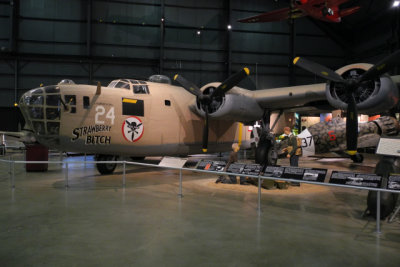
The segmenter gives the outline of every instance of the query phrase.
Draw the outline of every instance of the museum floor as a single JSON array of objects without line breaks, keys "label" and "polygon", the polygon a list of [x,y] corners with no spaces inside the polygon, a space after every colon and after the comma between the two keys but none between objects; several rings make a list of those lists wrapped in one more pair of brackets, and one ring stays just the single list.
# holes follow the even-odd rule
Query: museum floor
[{"label": "museum floor", "polygon": [[[23,166],[16,164],[16,189],[11,191],[7,165],[0,162],[0,266],[341,266],[400,266],[400,217],[392,223],[382,221],[382,233],[378,236],[375,232],[375,219],[361,217],[366,205],[366,191],[307,185],[286,190],[262,190],[262,213],[257,213],[257,187],[251,186],[214,184],[215,176],[183,171],[183,198],[178,197],[178,172],[146,167],[131,166],[127,168],[127,182],[125,190],[121,187],[122,180],[121,167],[114,175],[100,176],[92,164],[69,164],[69,190],[64,188],[64,174],[60,165],[52,165],[47,173],[26,173]],[[302,159],[299,165],[341,170],[350,168],[372,173],[375,159],[367,156],[364,166],[353,164],[347,159],[326,160]],[[67,160],[82,160],[84,157],[74,157]]]}]

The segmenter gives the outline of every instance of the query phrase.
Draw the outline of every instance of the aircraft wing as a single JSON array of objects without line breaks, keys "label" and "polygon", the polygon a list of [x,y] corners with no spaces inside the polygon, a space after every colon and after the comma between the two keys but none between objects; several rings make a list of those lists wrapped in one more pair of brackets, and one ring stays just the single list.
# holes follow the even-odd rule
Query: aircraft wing
[{"label": "aircraft wing", "polygon": [[246,18],[237,21],[244,23],[252,23],[265,22],[269,22],[285,20],[291,18],[295,18],[305,16],[305,14],[302,10],[298,9],[283,8],[283,9],[276,10],[269,12],[264,13],[259,15]]},{"label": "aircraft wing", "polygon": [[324,101],[326,101],[326,92],[325,94],[326,86],[325,82],[320,84],[286,87],[270,89],[266,89],[253,91],[253,97],[261,108],[265,109],[276,110],[285,109],[283,110],[294,109],[299,109],[299,111],[306,109],[309,107],[313,107],[313,103]]}]

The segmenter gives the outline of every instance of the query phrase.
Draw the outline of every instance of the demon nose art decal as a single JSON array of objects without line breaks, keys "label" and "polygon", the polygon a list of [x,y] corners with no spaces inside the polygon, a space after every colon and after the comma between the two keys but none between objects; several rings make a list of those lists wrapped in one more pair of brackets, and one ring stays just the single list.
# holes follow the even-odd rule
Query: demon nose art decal
[{"label": "demon nose art decal", "polygon": [[135,116],[131,116],[125,120],[122,126],[122,132],[125,139],[130,142],[135,142],[139,140],[142,137],[144,129],[142,121],[137,117]]}]

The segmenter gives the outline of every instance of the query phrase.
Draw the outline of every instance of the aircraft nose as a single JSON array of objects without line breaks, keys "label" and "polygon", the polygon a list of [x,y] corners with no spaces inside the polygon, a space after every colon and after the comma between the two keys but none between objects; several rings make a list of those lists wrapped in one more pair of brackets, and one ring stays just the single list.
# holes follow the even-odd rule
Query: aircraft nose
[{"label": "aircraft nose", "polygon": [[27,124],[34,132],[37,137],[45,137],[51,139],[51,137],[58,137],[60,126],[61,112],[60,105],[61,101],[60,88],[57,86],[48,86],[44,87],[36,88],[25,93],[20,100],[19,106]]}]

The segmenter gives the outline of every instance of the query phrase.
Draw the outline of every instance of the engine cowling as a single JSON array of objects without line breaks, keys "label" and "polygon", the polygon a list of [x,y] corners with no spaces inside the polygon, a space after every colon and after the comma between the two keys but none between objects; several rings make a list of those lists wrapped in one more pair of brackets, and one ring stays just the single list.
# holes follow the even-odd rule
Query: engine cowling
[{"label": "engine cowling", "polygon": [[[229,120],[245,122],[252,122],[261,118],[263,114],[263,110],[259,106],[257,102],[251,96],[247,90],[244,90],[238,87],[233,87],[229,92],[229,93],[213,98],[211,105],[209,105],[209,118],[217,118],[221,120]],[[202,105],[198,98],[195,104],[191,105],[191,110],[200,116],[205,118],[205,111],[206,105]],[[220,83],[211,83],[202,87],[201,89],[204,95],[210,95]]]},{"label": "engine cowling", "polygon": [[[354,93],[354,97],[356,102],[358,111],[362,113],[377,113],[391,109],[399,102],[399,94],[397,86],[388,75],[384,75],[373,80],[368,80],[361,83]],[[327,82],[326,93],[328,102],[334,107],[343,110],[347,109],[348,97],[342,84],[334,82]],[[368,70],[373,65],[369,64],[352,64],[343,67],[335,71],[345,79],[354,79],[358,77]]]}]

